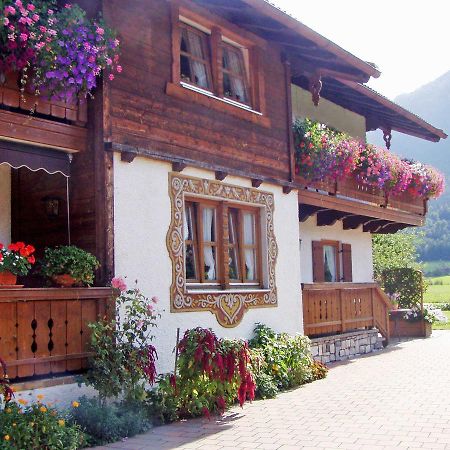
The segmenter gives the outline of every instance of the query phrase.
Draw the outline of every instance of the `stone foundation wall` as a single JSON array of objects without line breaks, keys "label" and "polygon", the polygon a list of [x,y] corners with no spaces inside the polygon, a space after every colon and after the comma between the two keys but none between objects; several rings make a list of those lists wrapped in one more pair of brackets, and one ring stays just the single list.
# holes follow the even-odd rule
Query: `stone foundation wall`
[{"label": "stone foundation wall", "polygon": [[343,334],[311,339],[311,347],[312,355],[314,359],[323,363],[327,363],[349,359],[360,355],[369,353],[383,348],[382,342],[382,338],[378,336],[378,330],[366,330],[350,332]]}]

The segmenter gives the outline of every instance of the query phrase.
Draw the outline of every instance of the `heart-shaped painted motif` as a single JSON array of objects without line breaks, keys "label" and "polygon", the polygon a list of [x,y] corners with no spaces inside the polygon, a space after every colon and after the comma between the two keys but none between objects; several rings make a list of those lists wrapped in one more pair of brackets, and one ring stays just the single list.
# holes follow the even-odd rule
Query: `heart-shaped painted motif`
[{"label": "heart-shaped painted motif", "polygon": [[244,300],[242,296],[238,294],[229,294],[220,296],[219,307],[228,321],[230,325],[234,324],[242,314],[242,310],[244,306]]}]

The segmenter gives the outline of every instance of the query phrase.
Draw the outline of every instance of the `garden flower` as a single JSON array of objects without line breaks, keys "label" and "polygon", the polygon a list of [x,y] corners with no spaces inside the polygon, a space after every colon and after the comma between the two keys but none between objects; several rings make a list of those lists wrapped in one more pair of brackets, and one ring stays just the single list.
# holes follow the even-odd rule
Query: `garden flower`
[{"label": "garden flower", "polygon": [[47,412],[47,408],[43,406],[42,406],[38,409],[43,413]]},{"label": "garden flower", "polygon": [[78,408],[80,406],[79,402],[75,401],[74,402],[73,400],[72,405],[74,408]]},{"label": "garden flower", "polygon": [[59,419],[58,422],[59,426],[63,427],[65,424],[65,420],[61,419]]},{"label": "garden flower", "polygon": [[43,394],[39,394],[38,393],[37,398],[39,401],[43,400],[44,396]]},{"label": "garden flower", "polygon": [[111,280],[111,286],[116,289],[117,289],[121,292],[123,292],[127,290],[127,286],[123,278],[119,277],[116,277]]},{"label": "garden flower", "polygon": [[22,399],[22,398],[17,401],[22,405],[27,405],[28,403],[28,401],[24,399]]},{"label": "garden flower", "polygon": [[9,435],[5,435],[4,438],[5,441],[9,441],[10,440],[10,436]]}]

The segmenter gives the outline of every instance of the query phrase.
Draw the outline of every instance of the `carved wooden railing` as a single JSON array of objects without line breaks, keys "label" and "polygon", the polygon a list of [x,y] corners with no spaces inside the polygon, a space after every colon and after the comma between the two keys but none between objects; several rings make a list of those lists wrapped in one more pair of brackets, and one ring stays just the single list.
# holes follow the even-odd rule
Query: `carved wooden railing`
[{"label": "carved wooden railing", "polygon": [[301,186],[308,187],[322,191],[334,196],[339,195],[368,203],[382,207],[386,207],[408,212],[416,215],[425,216],[427,212],[427,199],[419,197],[414,197],[406,192],[399,195],[389,195],[385,192],[375,187],[369,186],[359,181],[353,177],[349,177],[343,180],[335,182],[331,181],[312,182],[303,178],[298,176],[295,181]]},{"label": "carved wooden railing", "polygon": [[89,354],[90,331],[88,324],[113,313],[111,288],[75,288],[61,289],[50,288],[48,289],[0,289],[0,355],[6,362],[11,379],[79,371],[86,368]]},{"label": "carved wooden railing", "polygon": [[315,336],[336,333],[343,333],[347,331],[364,328],[377,327],[387,343],[389,336],[389,319],[388,315],[390,306],[388,298],[376,283],[316,283],[312,284],[304,284],[302,292],[303,298],[303,317],[305,334],[309,336]]}]

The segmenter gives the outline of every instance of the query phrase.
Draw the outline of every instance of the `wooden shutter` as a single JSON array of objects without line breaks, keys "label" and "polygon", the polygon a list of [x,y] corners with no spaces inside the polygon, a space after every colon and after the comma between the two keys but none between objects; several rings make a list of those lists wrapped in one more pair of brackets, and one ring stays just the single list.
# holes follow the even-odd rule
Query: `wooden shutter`
[{"label": "wooden shutter", "polygon": [[325,282],[324,273],[324,265],[323,246],[320,241],[312,241],[312,253],[313,275],[313,282]]},{"label": "wooden shutter", "polygon": [[352,282],[352,256],[351,245],[349,244],[342,244],[342,256],[343,274],[342,281],[347,282]]}]

